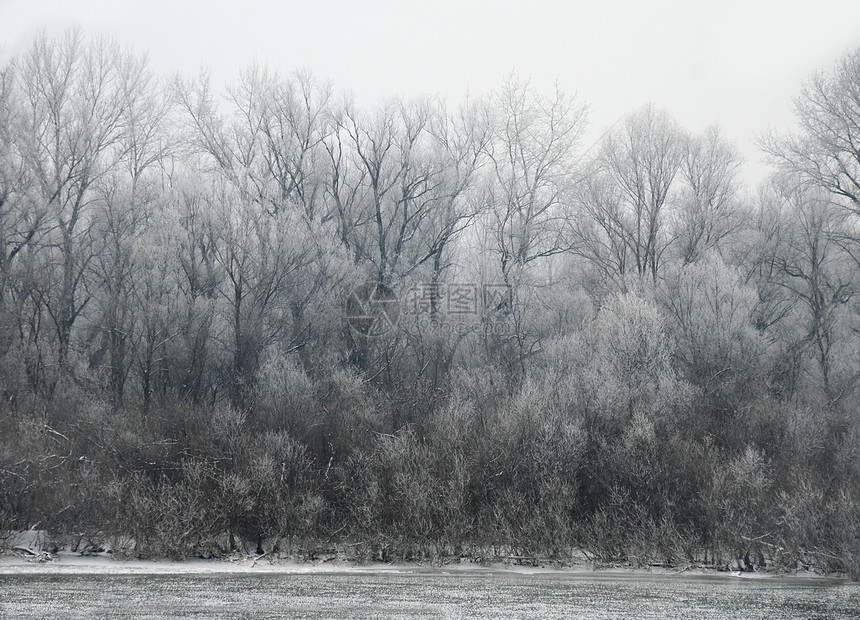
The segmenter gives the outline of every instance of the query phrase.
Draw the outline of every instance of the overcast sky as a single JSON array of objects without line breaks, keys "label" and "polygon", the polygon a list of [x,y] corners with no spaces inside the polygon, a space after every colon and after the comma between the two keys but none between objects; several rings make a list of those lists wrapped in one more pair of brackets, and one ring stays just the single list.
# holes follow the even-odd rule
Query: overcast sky
[{"label": "overcast sky", "polygon": [[512,70],[546,90],[557,80],[563,90],[577,93],[591,108],[588,141],[593,141],[619,118],[649,101],[668,110],[687,128],[696,131],[716,122],[741,149],[749,163],[745,178],[752,183],[763,173],[753,138],[769,126],[784,130],[791,125],[791,101],[810,72],[831,65],[845,50],[860,45],[860,1],[820,0],[812,2],[737,0],[700,1],[653,1],[613,0],[587,2],[462,0],[271,1],[216,2],[199,0],[0,0],[0,41],[6,44],[6,57],[26,46],[38,31],[58,32],[76,23],[89,32],[105,32],[149,54],[153,66],[160,71],[194,73],[205,63],[217,85],[233,78],[242,67],[257,59],[287,70],[307,68],[368,104],[390,95],[444,94],[453,102],[469,91],[480,94],[498,85]]}]

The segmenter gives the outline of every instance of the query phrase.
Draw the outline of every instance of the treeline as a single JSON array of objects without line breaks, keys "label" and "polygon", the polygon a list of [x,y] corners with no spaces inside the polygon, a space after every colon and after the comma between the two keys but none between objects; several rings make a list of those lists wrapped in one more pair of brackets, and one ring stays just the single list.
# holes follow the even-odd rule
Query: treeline
[{"label": "treeline", "polygon": [[[588,109],[563,91],[545,94],[514,78],[489,95],[451,106],[434,99],[392,100],[364,110],[313,77],[252,66],[222,92],[203,74],[194,79],[154,75],[143,56],[73,30],[57,40],[43,36],[0,68],[0,540],[17,530],[43,529],[80,551],[108,546],[121,554],[180,557],[228,554],[248,540],[257,551],[305,556],[330,551],[376,559],[504,556],[565,559],[576,548],[600,562],[658,563],[844,571],[860,576],[860,302],[860,50],[806,82],[796,102],[798,133],[761,138],[775,173],[755,191],[741,186],[739,152],[715,129],[691,135],[664,112],[647,105],[616,124],[593,148],[582,143]],[[399,298],[398,312],[372,298],[349,296],[372,281]]]}]

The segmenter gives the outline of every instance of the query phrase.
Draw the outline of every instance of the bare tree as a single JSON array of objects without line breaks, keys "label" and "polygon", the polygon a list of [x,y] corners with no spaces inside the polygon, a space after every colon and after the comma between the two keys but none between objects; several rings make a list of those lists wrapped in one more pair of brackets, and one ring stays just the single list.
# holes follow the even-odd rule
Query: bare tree
[{"label": "bare tree", "polygon": [[[827,235],[828,242],[837,244],[845,255],[853,261],[855,271],[860,265],[860,158],[860,48],[855,48],[844,55],[830,71],[818,71],[806,81],[793,106],[800,130],[794,134],[780,135],[772,132],[762,137],[761,146],[780,170],[795,175],[800,182],[825,191],[833,204],[853,216],[837,230],[830,230]],[[816,341],[826,346],[819,353],[820,362],[826,362],[828,346],[825,339]]]},{"label": "bare tree", "polygon": [[839,199],[841,204],[860,215],[860,47],[844,55],[831,72],[819,71],[804,83],[800,96],[794,101],[795,113],[800,125],[799,135],[781,135],[770,133],[761,140],[762,147],[781,168],[800,174],[802,178],[823,188]]},{"label": "bare tree", "polygon": [[79,31],[74,29],[55,42],[43,34],[13,65],[22,89],[26,113],[22,115],[22,152],[38,193],[38,199],[51,222],[51,235],[43,241],[43,266],[50,275],[39,288],[38,296],[55,327],[61,366],[68,354],[73,326],[91,298],[84,285],[86,271],[92,256],[89,212],[95,198],[94,187],[122,161],[128,148],[129,97],[141,66],[141,59],[122,51],[117,44],[103,39],[86,42]]},{"label": "bare tree", "polygon": [[439,148],[445,178],[440,193],[440,199],[427,221],[420,241],[426,251],[418,259],[417,264],[431,261],[430,289],[431,293],[431,315],[435,316],[438,312],[438,292],[445,270],[451,266],[446,256],[452,244],[474,221],[483,209],[476,191],[478,175],[484,162],[484,154],[491,138],[491,128],[486,107],[483,102],[467,103],[461,107],[456,115],[450,115],[441,110],[430,130]]},{"label": "bare tree", "polygon": [[[656,281],[661,259],[673,240],[666,228],[666,209],[673,183],[684,159],[687,137],[667,113],[648,105],[629,117],[621,127],[608,135],[601,148],[598,166],[618,188],[605,199],[601,226],[607,235],[622,236],[612,244],[626,244],[630,259],[617,263],[632,270],[640,277],[647,275]],[[601,211],[599,204],[593,211]]]},{"label": "bare tree", "polygon": [[[837,319],[854,293],[856,274],[848,262],[849,258],[835,240],[842,237],[847,214],[831,201],[828,194],[819,188],[810,187],[789,177],[775,179],[772,188],[777,202],[769,207],[777,210],[781,223],[774,261],[778,269],[775,282],[789,291],[806,308],[807,322],[804,332],[794,346],[797,353],[811,350],[818,367],[821,388],[829,403],[834,404],[845,395],[849,385],[843,384],[836,388],[832,371],[835,346],[838,340]],[[856,376],[848,381],[853,385]]]},{"label": "bare tree", "polygon": [[247,408],[249,392],[254,383],[261,353],[277,339],[287,334],[286,354],[298,343],[290,340],[290,290],[297,288],[295,279],[300,279],[301,272],[315,257],[307,237],[301,234],[302,227],[297,225],[298,216],[285,211],[274,215],[261,214],[257,205],[247,203],[236,191],[214,182],[215,191],[207,195],[208,229],[214,258],[224,276],[217,290],[228,304],[232,341],[231,389],[234,405]]},{"label": "bare tree", "polygon": [[492,357],[502,357],[512,378],[524,376],[526,359],[540,350],[540,334],[532,333],[524,314],[525,297],[530,283],[546,265],[549,258],[569,250],[568,207],[577,175],[577,147],[586,124],[586,107],[576,98],[556,89],[549,97],[536,92],[529,83],[511,77],[492,99],[492,133],[486,149],[489,162],[483,188],[485,208],[478,234],[484,238],[487,252],[493,262],[485,284],[500,283],[505,298],[495,300],[484,308],[487,319],[502,317],[512,326],[512,334],[498,337],[484,337],[484,343]]},{"label": "bare tree", "polygon": [[169,100],[162,86],[148,69],[144,58],[133,58],[125,65],[130,79],[122,85],[124,89],[120,94],[124,101],[123,129],[118,150],[120,158],[114,169],[105,174],[98,186],[93,206],[94,260],[90,262],[93,300],[99,334],[98,348],[90,359],[91,365],[100,365],[105,354],[109,377],[107,386],[114,403],[122,402],[127,375],[133,365],[137,334],[136,325],[138,306],[134,289],[140,275],[139,254],[147,229],[153,226],[152,217],[155,210],[160,207],[159,194],[162,178],[160,166],[170,153],[174,140],[170,135],[167,119],[170,112]]},{"label": "bare tree", "polygon": [[576,99],[558,90],[550,97],[541,96],[527,83],[511,78],[497,94],[495,100],[493,135],[487,149],[492,169],[486,190],[488,209],[487,225],[491,231],[502,277],[506,285],[513,286],[519,271],[535,261],[570,249],[565,234],[565,213],[563,207],[568,198],[569,184],[576,164],[575,149],[585,128],[586,108]]},{"label": "bare tree", "polygon": [[[831,401],[840,399],[844,391],[832,385],[832,349],[839,342],[833,332],[833,315],[837,313],[841,299],[847,301],[855,284],[845,273],[833,273],[833,265],[844,259],[853,260],[855,272],[860,263],[860,235],[857,231],[857,217],[860,213],[860,47],[846,53],[830,71],[818,71],[806,81],[793,106],[800,130],[794,134],[767,133],[760,141],[762,148],[789,181],[783,183],[782,197],[796,213],[791,244],[798,259],[781,264],[783,274],[790,277],[787,283],[810,312],[811,323],[806,341],[815,348],[825,394]],[[834,212],[840,209],[851,217],[846,220]]]},{"label": "bare tree", "polygon": [[33,248],[40,235],[44,234],[47,209],[40,204],[31,188],[33,184],[27,162],[22,152],[21,117],[23,110],[20,91],[17,87],[14,68],[7,66],[0,70],[0,322],[3,326],[4,339],[0,341],[0,350],[4,350],[14,337],[15,332],[22,327],[21,323],[23,307],[28,301],[26,278],[22,278],[17,267],[22,252]]},{"label": "bare tree", "polygon": [[[187,178],[175,178],[172,183],[172,191],[167,197],[170,217],[165,218],[174,232],[166,236],[165,265],[175,265],[176,274],[166,282],[145,280],[135,289],[137,296],[146,295],[150,303],[162,298],[168,303],[163,307],[149,306],[144,316],[143,353],[140,363],[145,399],[155,392],[166,393],[169,389],[183,400],[198,404],[210,395],[212,369],[216,346],[214,328],[217,291],[223,279],[215,258],[215,242],[211,234],[211,217],[207,213],[205,195],[199,187],[195,175],[189,174]],[[157,259],[159,252],[154,252],[154,257],[140,257],[144,263]],[[173,289],[172,293],[161,289],[165,284]],[[169,303],[172,301],[178,306],[172,313]]]},{"label": "bare tree", "polygon": [[[191,83],[176,79],[173,91],[182,111],[191,150],[199,159],[194,162],[220,189],[209,198],[223,221],[212,221],[212,247],[222,272],[233,285],[218,289],[229,302],[233,334],[234,366],[242,382],[250,386],[260,353],[275,336],[251,337],[257,323],[270,321],[269,312],[285,303],[290,312],[282,326],[291,326],[291,332],[281,350],[298,353],[307,372],[312,365],[305,346],[313,330],[306,310],[342,285],[342,257],[327,240],[340,219],[329,203],[326,185],[331,164],[327,149],[336,125],[330,109],[331,88],[302,73],[283,78],[261,67],[250,67],[227,92],[226,101],[214,97],[206,74]],[[263,255],[277,249],[285,253],[278,257]],[[284,268],[293,275],[284,281]],[[303,275],[299,278],[291,269],[299,269]]]},{"label": "bare tree", "polygon": [[[442,111],[429,100],[410,102],[390,101],[374,113],[362,115],[349,105],[345,109],[339,124],[349,150],[351,178],[346,183],[349,189],[340,193],[336,202],[341,212],[347,204],[341,197],[348,194],[352,213],[342,216],[342,229],[350,228],[352,234],[347,242],[358,263],[367,263],[375,280],[389,284],[401,280],[434,254],[438,247],[439,238],[431,240],[428,248],[425,230],[430,219],[435,217],[461,193],[464,186],[451,179],[450,170],[446,169],[451,153],[446,147],[444,134],[433,135],[433,129],[439,129]],[[442,236],[450,238],[454,230],[448,234],[443,229]]]},{"label": "bare tree", "polygon": [[718,255],[712,253],[691,264],[682,264],[667,270],[659,288],[659,297],[662,307],[670,318],[675,342],[673,353],[678,367],[684,372],[687,379],[702,390],[702,404],[720,414],[716,418],[723,420],[762,393],[766,382],[767,368],[761,364],[766,357],[766,335],[754,325],[755,307],[759,300],[754,286],[744,282],[740,271],[725,264]]},{"label": "bare tree", "polygon": [[614,283],[618,290],[626,290],[626,277],[631,268],[632,242],[631,227],[623,198],[618,187],[608,174],[601,170],[598,162],[592,162],[585,170],[582,181],[575,190],[578,204],[578,211],[574,211],[570,220],[571,235],[573,240],[572,251],[585,259],[595,267],[602,281]]},{"label": "bare tree", "polygon": [[192,150],[205,156],[206,164],[218,170],[249,199],[259,203],[266,212],[274,214],[285,208],[300,209],[309,221],[325,219],[328,214],[317,210],[323,195],[323,172],[328,164],[322,144],[334,128],[330,110],[331,88],[306,73],[297,73],[285,78],[263,67],[253,66],[243,72],[238,82],[228,88],[226,100],[222,102],[213,94],[208,76],[205,72],[192,82],[176,79],[173,86],[174,95],[183,112],[188,139]]},{"label": "bare tree", "polygon": [[681,260],[685,264],[693,262],[714,248],[719,248],[721,241],[738,229],[742,223],[737,202],[737,196],[739,183],[738,174],[741,164],[741,158],[734,146],[727,142],[716,127],[711,127],[700,136],[694,136],[688,141],[680,171],[684,186],[681,192],[676,226]]},{"label": "bare tree", "polygon": [[332,215],[337,222],[338,236],[356,264],[372,265],[372,277],[386,281],[400,280],[430,261],[437,281],[446,266],[445,253],[454,239],[467,228],[477,214],[478,204],[470,195],[489,135],[485,109],[480,103],[463,105],[455,114],[449,114],[443,105],[429,100],[409,102],[391,101],[373,114],[361,114],[347,102],[339,113],[338,131],[327,140],[326,147],[331,162],[327,192],[330,197]]}]

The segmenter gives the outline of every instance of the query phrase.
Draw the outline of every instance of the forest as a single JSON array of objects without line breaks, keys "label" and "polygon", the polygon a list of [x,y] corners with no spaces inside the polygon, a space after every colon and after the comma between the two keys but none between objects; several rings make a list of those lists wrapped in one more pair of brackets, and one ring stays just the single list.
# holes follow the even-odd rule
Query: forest
[{"label": "forest", "polygon": [[716,126],[695,134],[653,104],[631,111],[592,145],[586,144],[588,102],[561,90],[543,92],[514,75],[489,93],[450,104],[440,98],[394,99],[366,108],[309,73],[251,65],[222,89],[203,70],[195,77],[157,75],[141,53],[73,29],[58,37],[42,35],[0,67],[0,549],[21,529],[50,532],[50,546],[144,558],[226,557],[238,552],[307,559],[333,554],[360,560],[568,561],[577,552],[597,563],[860,573],[860,47],[798,85],[793,133],[762,132],[757,141],[772,167],[758,188],[741,183],[744,160]]}]

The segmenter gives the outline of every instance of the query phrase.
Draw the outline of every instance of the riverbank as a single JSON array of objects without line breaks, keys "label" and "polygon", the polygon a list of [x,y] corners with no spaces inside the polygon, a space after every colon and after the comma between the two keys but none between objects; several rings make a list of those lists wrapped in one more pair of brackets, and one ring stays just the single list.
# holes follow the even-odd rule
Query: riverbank
[{"label": "riverbank", "polygon": [[56,553],[30,552],[21,549],[0,554],[0,575],[39,574],[183,575],[238,573],[307,574],[318,573],[372,573],[449,575],[454,574],[495,574],[599,577],[618,578],[677,577],[681,578],[752,579],[830,583],[851,583],[847,576],[835,574],[826,575],[810,571],[799,571],[788,573],[764,570],[758,571],[732,571],[701,567],[673,568],[664,567],[600,566],[583,560],[573,563],[547,562],[535,566],[503,561],[481,562],[466,558],[444,562],[361,562],[333,556],[314,560],[302,561],[264,556],[233,556],[217,559],[192,558],[180,561],[157,559],[118,559],[107,553],[85,555],[69,551],[60,551]]},{"label": "riverbank", "polygon": [[808,570],[788,572],[767,568],[751,571],[724,569],[698,565],[676,566],[618,564],[608,565],[594,562],[585,553],[573,551],[565,560],[524,558],[516,556],[469,556],[442,558],[430,560],[376,561],[356,558],[340,553],[319,553],[310,558],[265,553],[260,555],[241,551],[212,558],[194,557],[178,560],[130,557],[126,551],[116,552],[110,549],[89,550],[81,552],[40,530],[14,532],[4,539],[6,544],[0,552],[0,574],[142,574],[273,573],[370,573],[487,574],[506,573],[522,575],[553,575],[619,577],[671,576],[737,579],[822,580],[850,582],[848,575]]}]

